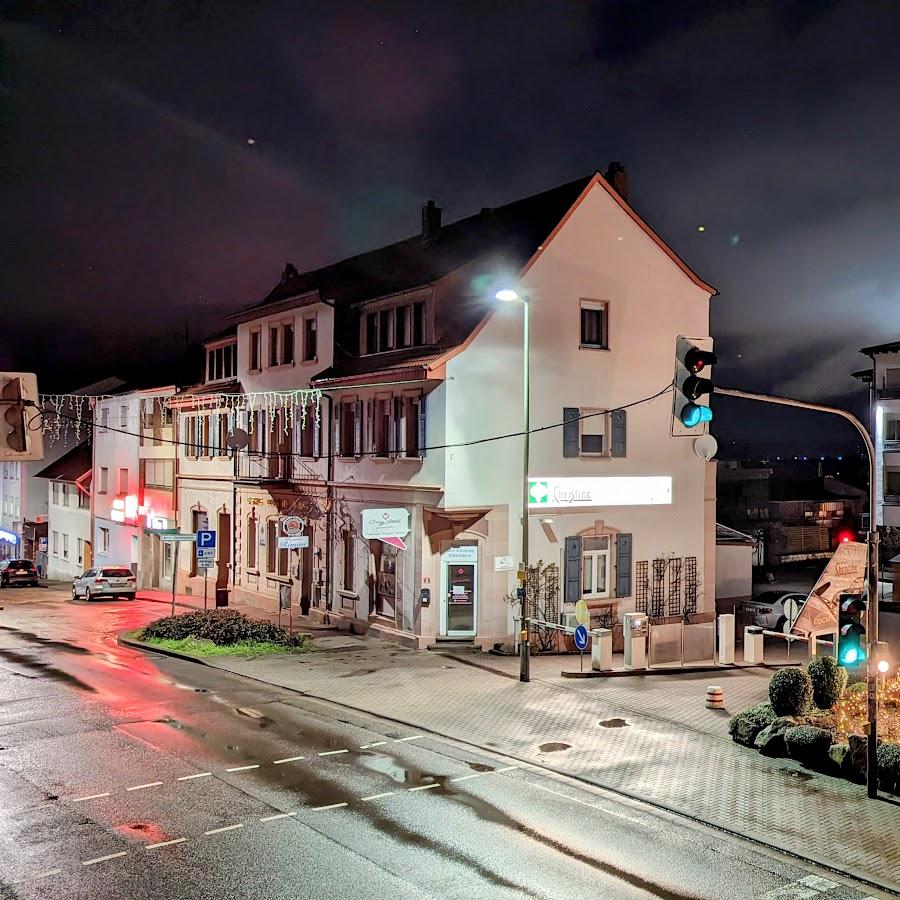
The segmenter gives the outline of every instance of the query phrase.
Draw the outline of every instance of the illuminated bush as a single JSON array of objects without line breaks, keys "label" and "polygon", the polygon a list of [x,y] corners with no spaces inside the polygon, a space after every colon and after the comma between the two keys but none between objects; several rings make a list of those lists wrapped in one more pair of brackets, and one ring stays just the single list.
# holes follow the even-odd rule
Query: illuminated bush
[{"label": "illuminated bush", "polygon": [[807,672],[811,680],[813,702],[821,710],[831,709],[841,697],[847,685],[848,674],[846,669],[838,665],[836,661],[830,656],[821,656],[814,659],[807,665]]},{"label": "illuminated bush", "polygon": [[777,671],[771,678],[768,689],[770,703],[776,715],[781,716],[797,716],[802,714],[809,705],[812,697],[812,685],[809,675],[801,669],[795,668],[787,668]]}]

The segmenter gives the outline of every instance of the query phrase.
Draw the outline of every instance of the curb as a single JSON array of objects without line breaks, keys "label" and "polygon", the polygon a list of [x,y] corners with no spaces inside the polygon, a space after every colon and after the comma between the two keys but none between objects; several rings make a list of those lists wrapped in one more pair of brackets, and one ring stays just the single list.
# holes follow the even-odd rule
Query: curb
[{"label": "curb", "polygon": [[[812,855],[805,856],[764,839],[718,823],[709,821],[684,810],[619,789],[606,786],[569,771],[529,759],[507,750],[491,747],[489,752],[506,757],[534,769],[543,770],[605,792],[613,797],[622,798],[687,820],[691,822],[766,848],[781,855],[815,865],[838,876],[850,877],[862,884],[900,897],[900,885],[892,886],[881,883],[853,868],[839,869],[829,862]],[[272,683],[256,676],[233,672],[202,659],[165,648],[161,648],[118,634],[117,642],[134,649],[155,652],[196,663],[272,687],[290,691],[304,697],[413,729],[483,752],[485,748],[464,738],[436,730],[408,720],[375,712],[316,694]],[[489,670],[494,674],[504,674],[493,670]]]},{"label": "curb", "polygon": [[705,665],[691,665],[675,667],[661,667],[630,670],[611,670],[599,671],[595,670],[581,671],[561,671],[561,678],[599,678],[645,676],[658,676],[709,673],[740,672],[758,669],[773,670],[804,665],[799,662],[722,665],[715,664]]}]

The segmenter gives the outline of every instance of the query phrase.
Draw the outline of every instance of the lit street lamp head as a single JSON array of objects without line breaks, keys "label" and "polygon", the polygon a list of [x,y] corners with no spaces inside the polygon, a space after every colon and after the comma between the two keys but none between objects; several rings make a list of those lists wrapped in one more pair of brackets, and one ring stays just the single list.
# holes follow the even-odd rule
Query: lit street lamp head
[{"label": "lit street lamp head", "polygon": [[494,296],[497,301],[510,302],[521,299],[519,294],[514,290],[510,288],[506,288],[496,291]]}]

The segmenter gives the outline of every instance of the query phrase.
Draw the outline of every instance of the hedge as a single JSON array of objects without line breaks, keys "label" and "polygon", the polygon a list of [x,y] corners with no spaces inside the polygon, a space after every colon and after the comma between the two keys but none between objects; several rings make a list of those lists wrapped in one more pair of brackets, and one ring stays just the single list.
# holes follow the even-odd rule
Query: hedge
[{"label": "hedge", "polygon": [[304,636],[291,634],[285,629],[273,623],[251,619],[235,610],[215,609],[216,610],[190,612],[163,618],[149,624],[142,632],[142,637],[178,640],[191,637],[209,640],[218,645],[224,646],[244,642],[269,642],[292,647],[303,646]]},{"label": "hedge", "polygon": [[809,705],[812,697],[812,684],[809,675],[801,669],[793,668],[787,668],[777,671],[771,678],[768,690],[770,702],[773,710],[779,716],[797,716],[802,714]]},{"label": "hedge", "polygon": [[847,670],[837,664],[832,656],[819,656],[810,661],[806,668],[812,684],[812,696],[814,704],[820,709],[825,710],[830,709],[837,703],[847,686],[848,678]]}]

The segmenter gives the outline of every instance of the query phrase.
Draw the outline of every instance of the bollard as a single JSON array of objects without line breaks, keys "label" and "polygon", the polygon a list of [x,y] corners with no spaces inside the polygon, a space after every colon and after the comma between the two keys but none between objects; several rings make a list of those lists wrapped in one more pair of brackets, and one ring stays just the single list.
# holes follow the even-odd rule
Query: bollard
[{"label": "bollard", "polygon": [[757,626],[750,626],[745,628],[744,635],[744,662],[753,665],[758,665],[764,663],[764,640],[763,629]]},{"label": "bollard", "polygon": [[724,694],[722,686],[708,686],[706,696],[706,707],[713,709],[724,709]]},{"label": "bollard", "polygon": [[591,645],[591,668],[595,671],[610,671],[612,668],[612,633],[611,629],[605,628],[596,628],[591,631],[592,640]]},{"label": "bollard", "polygon": [[718,661],[720,665],[733,665],[735,661],[735,614],[721,614],[718,618]]}]

